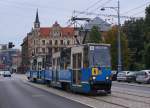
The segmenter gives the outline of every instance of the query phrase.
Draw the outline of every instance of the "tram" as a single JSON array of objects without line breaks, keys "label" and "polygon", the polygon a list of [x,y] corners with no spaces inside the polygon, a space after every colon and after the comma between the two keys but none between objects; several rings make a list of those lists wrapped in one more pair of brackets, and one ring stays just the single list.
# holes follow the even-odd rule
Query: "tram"
[{"label": "tram", "polygon": [[[34,70],[28,71],[27,75],[28,79],[34,79],[34,81],[40,79],[47,83],[48,84],[54,87],[59,87],[65,90],[70,91],[81,93],[87,93],[85,94],[98,92],[102,90],[109,94],[111,91],[112,80],[111,75],[111,62],[110,49],[110,45],[108,44],[101,44],[87,43],[89,44],[78,45],[67,48],[63,48],[61,51],[57,52],[52,55],[52,67],[48,70],[37,71],[37,75]],[[34,71],[34,76],[33,74]]]}]

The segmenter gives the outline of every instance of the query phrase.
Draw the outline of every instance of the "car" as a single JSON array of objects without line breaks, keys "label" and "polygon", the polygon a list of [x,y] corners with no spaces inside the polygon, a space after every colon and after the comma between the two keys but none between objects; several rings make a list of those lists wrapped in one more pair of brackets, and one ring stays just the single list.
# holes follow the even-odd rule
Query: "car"
[{"label": "car", "polygon": [[5,71],[0,71],[0,76],[3,76],[4,72]]},{"label": "car", "polygon": [[129,71],[126,76],[126,80],[128,83],[131,82],[136,82],[136,76],[139,71]]},{"label": "car", "polygon": [[127,79],[127,77],[126,77],[128,73],[129,75],[130,71],[120,71],[122,72],[118,72],[117,76],[117,80],[118,82],[122,81],[126,81]]},{"label": "car", "polygon": [[141,70],[136,76],[136,82],[139,83],[150,83],[150,70]]},{"label": "car", "polygon": [[117,80],[117,71],[115,70],[110,71],[112,72],[112,80],[115,81]]},{"label": "car", "polygon": [[11,77],[11,72],[9,71],[4,71],[4,72],[3,76],[6,77]]}]

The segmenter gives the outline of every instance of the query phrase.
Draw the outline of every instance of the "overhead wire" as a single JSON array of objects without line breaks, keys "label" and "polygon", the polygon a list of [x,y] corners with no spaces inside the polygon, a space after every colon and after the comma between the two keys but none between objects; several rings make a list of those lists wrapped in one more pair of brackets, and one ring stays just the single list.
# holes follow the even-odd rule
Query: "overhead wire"
[{"label": "overhead wire", "polygon": [[[92,8],[104,0],[99,0],[97,1],[85,9],[83,10],[86,11],[87,11]],[[79,16],[79,14],[75,14],[77,15],[73,15],[75,16]]]},{"label": "overhead wire", "polygon": [[137,12],[131,15],[132,16],[136,16],[144,12],[145,12],[145,10],[141,10],[143,11]]},{"label": "overhead wire", "polygon": [[99,3],[103,1],[104,0],[99,0],[93,4],[84,10],[88,11],[90,8],[91,8],[98,4]]},{"label": "overhead wire", "polygon": [[135,10],[143,7],[149,4],[150,2],[146,2],[148,3],[145,3],[141,5],[134,8],[122,13],[123,14],[125,14]]},{"label": "overhead wire", "polygon": [[101,8],[110,3],[112,0],[108,0],[96,8],[89,12],[92,12]]}]

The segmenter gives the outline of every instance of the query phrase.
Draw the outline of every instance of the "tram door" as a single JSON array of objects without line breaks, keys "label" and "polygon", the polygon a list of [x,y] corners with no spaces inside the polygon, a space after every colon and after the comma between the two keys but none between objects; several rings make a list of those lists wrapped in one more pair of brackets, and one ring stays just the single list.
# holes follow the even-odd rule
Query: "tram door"
[{"label": "tram door", "polygon": [[77,54],[73,54],[72,57],[73,71],[73,84],[78,84],[79,85],[81,81],[81,73],[82,59],[82,53],[75,53]]},{"label": "tram door", "polygon": [[58,73],[60,69],[60,57],[56,58],[54,58],[53,61],[53,68],[54,66],[52,73],[52,80],[56,82],[58,81]]}]

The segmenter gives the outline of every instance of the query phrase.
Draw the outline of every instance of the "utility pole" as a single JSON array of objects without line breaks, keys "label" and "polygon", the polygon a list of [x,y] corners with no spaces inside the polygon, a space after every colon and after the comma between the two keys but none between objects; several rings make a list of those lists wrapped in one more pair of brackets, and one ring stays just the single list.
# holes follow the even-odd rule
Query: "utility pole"
[{"label": "utility pole", "polygon": [[105,7],[101,8],[102,11],[106,9],[105,8],[115,9],[117,11],[118,25],[118,31],[117,42],[118,56],[118,62],[117,69],[117,73],[121,71],[122,69],[121,56],[121,33],[120,29],[121,25],[120,20],[120,1],[118,0],[117,4],[119,5],[116,7]]},{"label": "utility pole", "polygon": [[121,44],[120,31],[120,25],[121,27],[120,20],[120,1],[118,0],[118,65],[117,69],[119,73],[122,69],[121,56]]}]

